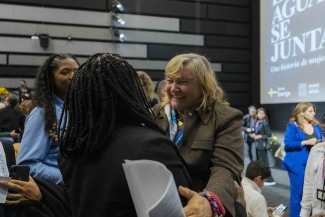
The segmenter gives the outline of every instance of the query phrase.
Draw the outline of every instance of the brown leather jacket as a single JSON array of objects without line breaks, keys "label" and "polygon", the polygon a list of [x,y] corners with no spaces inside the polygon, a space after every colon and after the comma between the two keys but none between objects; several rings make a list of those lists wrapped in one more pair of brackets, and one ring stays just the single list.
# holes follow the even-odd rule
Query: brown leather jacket
[{"label": "brown leather jacket", "polygon": [[[184,133],[181,141],[178,147],[181,155],[188,165],[193,181],[194,190],[199,192],[205,189],[214,192],[219,198],[228,211],[227,216],[235,216],[235,207],[236,191],[233,180],[236,180],[239,184],[241,181],[241,174],[243,167],[244,143],[241,128],[243,124],[243,116],[241,112],[228,106],[216,102],[212,111],[204,111],[203,109],[196,111],[185,111],[184,120]],[[169,128],[168,120],[163,108],[158,104],[152,109],[158,125],[168,132]]]}]

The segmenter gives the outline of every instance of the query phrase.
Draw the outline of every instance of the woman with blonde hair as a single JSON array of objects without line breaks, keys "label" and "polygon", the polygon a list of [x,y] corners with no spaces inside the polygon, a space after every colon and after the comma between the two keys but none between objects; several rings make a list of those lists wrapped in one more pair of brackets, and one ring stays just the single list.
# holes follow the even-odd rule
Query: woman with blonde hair
[{"label": "woman with blonde hair", "polygon": [[155,105],[158,104],[158,100],[157,99],[153,97],[154,90],[153,83],[149,75],[143,71],[137,71],[138,76],[140,80],[141,84],[145,91],[147,100],[148,101],[151,108]]},{"label": "woman with blonde hair", "polygon": [[241,127],[243,120],[243,116],[241,112],[230,107],[228,102],[225,99],[225,94],[221,87],[219,86],[214,72],[209,61],[203,56],[196,54],[190,53],[176,56],[170,60],[166,67],[165,73],[166,83],[166,96],[163,102],[155,106],[153,109],[158,125],[167,131],[169,138],[175,143],[188,166],[192,176],[194,190],[199,192],[205,189],[211,192],[220,199],[223,207],[227,209],[227,214],[222,216],[235,216],[236,210],[241,208],[235,201],[236,190],[233,187],[234,180],[240,183],[243,166],[243,150],[244,144],[241,131]]},{"label": "woman with blonde hair", "polygon": [[5,107],[5,101],[6,99],[9,95],[9,93],[7,89],[3,87],[0,87],[0,109]]},{"label": "woman with blonde hair", "polygon": [[32,101],[30,100],[24,100],[19,106],[23,114],[27,117],[29,115],[33,108]]},{"label": "woman with blonde hair", "polygon": [[285,133],[285,137],[284,139],[286,155],[282,164],[283,168],[288,170],[288,173],[290,181],[290,216],[295,217],[299,216],[301,208],[300,202],[302,198],[303,185],[306,166],[310,150],[315,145],[322,139],[322,132],[318,122],[315,117],[316,108],[313,104],[306,102],[301,102],[294,109]]}]

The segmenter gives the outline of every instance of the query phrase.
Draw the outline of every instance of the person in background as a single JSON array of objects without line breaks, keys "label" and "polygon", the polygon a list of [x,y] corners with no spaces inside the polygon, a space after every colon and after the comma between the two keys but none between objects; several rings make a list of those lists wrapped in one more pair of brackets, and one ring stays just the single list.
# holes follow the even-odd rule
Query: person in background
[{"label": "person in background", "polygon": [[235,179],[240,184],[243,162],[244,144],[241,129],[243,122],[243,116],[241,112],[235,109],[231,108],[225,98],[224,92],[217,82],[217,79],[209,61],[203,56],[196,54],[190,53],[174,56],[167,65],[165,71],[167,97],[165,97],[163,102],[157,105],[153,108],[154,114],[158,125],[167,131],[167,136],[175,143],[188,166],[191,173],[195,192],[199,192],[206,189],[214,193],[221,201],[223,205],[227,210],[226,216],[235,216],[235,208],[238,204],[235,200],[235,189],[232,184]]},{"label": "person in background", "polygon": [[[72,81],[67,93],[66,101],[64,105],[60,122],[66,131],[59,134],[60,144],[60,152],[58,156],[59,165],[65,184],[74,217],[93,216],[124,216],[133,217],[137,216],[122,165],[126,159],[131,160],[145,159],[157,161],[163,163],[172,173],[177,186],[191,187],[190,175],[177,150],[173,143],[164,135],[164,131],[157,125],[152,115],[150,106],[137,74],[129,63],[117,54],[102,53],[91,56],[78,70]],[[196,193],[184,188],[180,188],[181,192],[195,200],[205,199]],[[185,207],[188,198],[181,197],[182,203]],[[206,216],[211,216],[211,207],[209,209]]]},{"label": "person in background", "polygon": [[[6,196],[5,204],[1,204],[0,216],[21,217],[48,217],[50,216],[71,217],[71,210],[69,202],[64,189],[58,185],[53,183],[42,180],[34,179],[30,176],[28,181],[23,181],[12,179],[9,181],[1,180],[0,185],[9,189],[9,190]],[[0,143],[0,147],[2,145],[6,156],[8,171],[11,165],[15,165],[15,159],[12,158],[12,146],[7,143]]]},{"label": "person in background", "polygon": [[24,100],[19,106],[22,112],[25,116],[26,118],[29,115],[33,108],[32,101],[30,100]]},{"label": "person in background", "polygon": [[6,99],[9,95],[9,93],[7,89],[3,87],[0,87],[0,109],[4,108],[5,106],[5,101]]},{"label": "person in background", "polygon": [[9,144],[14,144],[14,142],[20,135],[18,132],[17,134],[15,130],[14,130],[10,132],[0,132],[0,142],[7,141],[11,143]]},{"label": "person in background", "polygon": [[[256,122],[254,131],[255,132],[250,135],[254,140],[255,141],[253,144],[254,148],[257,150],[258,156],[258,160],[262,161],[263,162],[269,167],[269,161],[267,153],[267,149],[268,139],[272,134],[268,121],[267,113],[265,109],[261,107],[257,111]],[[274,181],[273,177],[271,175],[267,178],[269,179],[263,184],[266,186],[274,185],[276,184]]]},{"label": "person in background", "polygon": [[253,142],[255,141],[250,135],[255,132],[254,131],[256,118],[256,107],[253,105],[252,105],[248,107],[248,111],[249,113],[244,116],[244,122],[242,126],[242,129],[244,133],[244,140],[246,144],[245,149],[246,149],[245,152],[248,153],[248,154],[250,161],[255,160],[257,160],[257,155],[256,148],[252,147]]},{"label": "person in background", "polygon": [[[0,112],[0,132],[2,132],[2,136],[0,140],[7,140],[11,142],[19,142],[20,140],[19,134],[20,132],[24,127],[25,118],[19,110],[17,110],[17,105],[18,101],[17,97],[13,96],[8,96],[5,101],[5,108],[1,109]],[[7,136],[9,137],[4,137]]]},{"label": "person in background", "polygon": [[282,164],[282,168],[287,169],[290,181],[290,216],[295,217],[299,216],[301,208],[300,203],[302,199],[302,195],[305,171],[308,158],[311,148],[319,142],[322,138],[322,132],[318,122],[315,117],[316,108],[313,104],[306,102],[300,102],[294,109],[285,133],[285,137],[284,139],[286,155]]},{"label": "person in background", "polygon": [[159,100],[161,103],[166,95],[166,91],[165,88],[166,84],[166,80],[160,80],[162,81],[158,81],[155,88],[155,92],[159,98]]},{"label": "person in background", "polygon": [[63,182],[61,174],[58,167],[57,158],[57,153],[59,152],[58,133],[59,128],[58,124],[64,102],[66,92],[71,79],[78,68],[79,64],[75,57],[70,54],[54,54],[48,58],[40,68],[37,74],[34,90],[35,94],[32,100],[33,106],[35,107],[28,116],[26,120],[24,134],[20,145],[20,149],[18,153],[17,160],[17,165],[26,165],[30,166],[30,175],[34,178],[43,179],[58,184],[62,184]]},{"label": "person in background", "polygon": [[20,83],[20,87],[18,88],[19,96],[19,104],[20,104],[25,100],[30,100],[31,98],[31,92],[30,88],[27,87],[26,82],[25,80],[21,80]]},{"label": "person in background", "polygon": [[138,76],[140,80],[141,84],[145,91],[146,95],[146,97],[151,107],[151,109],[154,105],[158,104],[158,100],[157,99],[153,97],[153,83],[149,75],[143,71],[137,71]]},{"label": "person in background", "polygon": [[[27,118],[28,114],[29,115],[33,108],[32,101],[30,100],[24,100],[19,106],[20,109],[24,117]],[[16,159],[20,148],[20,143],[14,143],[13,145],[14,147],[15,153]],[[22,139],[24,131],[24,127],[19,134],[21,139]]]},{"label": "person in background", "polygon": [[263,187],[265,182],[268,181],[268,178],[271,177],[271,173],[270,169],[267,165],[260,161],[253,161],[247,166],[246,174],[242,181],[242,186],[243,186],[246,203],[246,209],[248,217],[283,217],[285,212],[278,213],[277,210],[275,215],[272,215],[275,209],[274,207],[267,207],[267,203],[264,197],[261,192],[262,187]]},{"label": "person in background", "polygon": [[303,194],[301,202],[301,206],[300,217],[309,217],[310,213],[315,214],[325,214],[324,206],[325,202],[324,173],[324,169],[325,143],[323,142],[316,145],[311,149],[309,157],[307,162],[304,179],[303,190]]}]

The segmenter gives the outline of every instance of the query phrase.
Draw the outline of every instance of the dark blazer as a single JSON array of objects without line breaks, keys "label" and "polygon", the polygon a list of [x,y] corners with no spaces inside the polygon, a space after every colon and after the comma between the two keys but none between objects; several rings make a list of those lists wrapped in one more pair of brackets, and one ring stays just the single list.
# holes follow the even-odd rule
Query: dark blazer
[{"label": "dark blazer", "polygon": [[18,87],[19,97],[19,104],[23,102],[25,100],[30,100],[31,98],[31,89],[26,86],[25,89],[26,87],[27,93],[26,91],[23,95],[22,91],[22,87]]},{"label": "dark blazer", "polygon": [[246,132],[247,127],[248,128],[252,128],[255,126],[251,126],[250,119],[251,121],[251,117],[250,114],[246,114],[243,119],[244,122],[241,128],[244,133],[244,141],[247,142],[247,140],[249,137],[248,138],[249,134],[249,133]]},{"label": "dark blazer", "polygon": [[16,113],[16,112],[13,107],[8,106],[0,110],[0,131],[3,132],[10,132],[19,128],[23,129],[24,125],[25,118],[23,114],[21,113]]},{"label": "dark blazer", "polygon": [[267,142],[268,142],[267,139],[272,136],[272,134],[268,121],[266,121],[264,122],[259,124],[257,131],[254,133],[257,135],[262,135],[262,138],[257,140],[256,141],[260,144],[258,145],[266,146]]},{"label": "dark blazer", "polygon": [[[197,111],[193,111],[185,110],[184,115],[184,133],[181,141],[178,147],[181,154],[188,166],[192,175],[193,185],[195,191],[199,192],[206,189],[215,193],[219,198],[228,211],[226,216],[235,216],[235,205],[236,191],[233,180],[235,180],[240,183],[243,166],[244,144],[241,129],[243,122],[243,117],[241,112],[228,106],[216,102],[213,109],[208,111],[201,109]],[[167,116],[159,103],[153,109],[156,120],[159,126],[168,131],[169,126]]]},{"label": "dark blazer", "polygon": [[[191,188],[191,179],[187,169],[175,145],[167,138],[163,135],[149,128],[141,126],[129,126],[118,126],[113,132],[111,138],[107,142],[107,146],[102,150],[92,159],[87,161],[82,159],[69,160],[65,159],[59,154],[58,159],[59,165],[67,191],[72,210],[73,217],[87,217],[91,216],[102,217],[106,216],[115,217],[137,217],[129,190],[122,165],[126,159],[131,160],[145,159],[158,161],[162,163],[172,172],[177,186],[182,185],[182,186]],[[183,206],[187,205],[187,200],[181,196]]]}]

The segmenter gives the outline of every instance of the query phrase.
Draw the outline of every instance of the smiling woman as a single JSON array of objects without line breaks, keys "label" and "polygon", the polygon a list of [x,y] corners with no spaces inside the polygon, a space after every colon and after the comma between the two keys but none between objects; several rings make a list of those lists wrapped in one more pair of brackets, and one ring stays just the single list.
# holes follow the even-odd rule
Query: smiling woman
[{"label": "smiling woman", "polygon": [[56,54],[49,57],[40,68],[37,74],[34,90],[35,93],[32,102],[34,108],[26,119],[24,134],[18,154],[17,159],[17,164],[22,165],[28,165],[30,168],[30,175],[34,178],[39,178],[58,184],[63,183],[62,177],[58,167],[57,158],[57,154],[59,150],[59,144],[57,140],[58,123],[61,113],[67,89],[72,77],[80,65],[74,56],[70,54]]},{"label": "smiling woman", "polygon": [[[235,216],[235,207],[240,206],[235,200],[235,189],[233,186],[233,180],[240,182],[240,175],[243,168],[243,140],[241,132],[241,126],[243,121],[243,117],[241,112],[230,107],[226,101],[224,92],[218,85],[215,74],[208,60],[203,56],[196,54],[183,54],[175,57],[167,64],[165,72],[167,96],[162,103],[157,105],[153,108],[157,123],[161,127],[166,130],[169,137],[175,144],[178,148],[182,156],[188,165],[192,176],[194,188],[197,191],[209,190],[215,194],[221,201],[227,212],[226,217],[231,216]],[[189,206],[189,211],[193,208]]]}]

